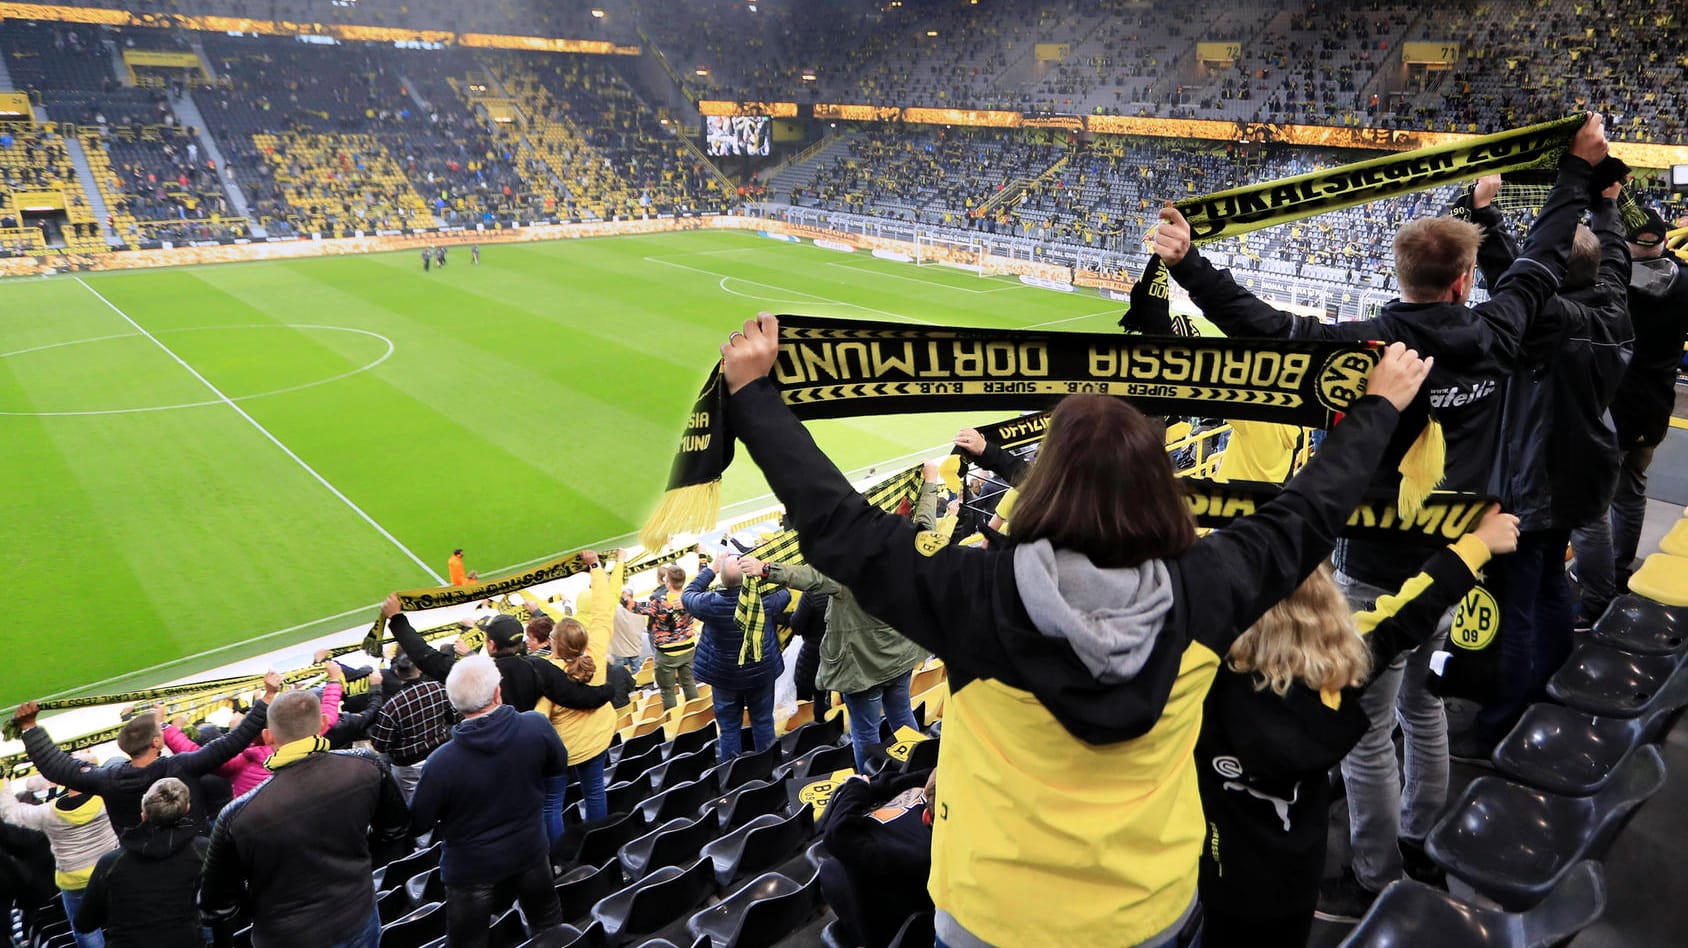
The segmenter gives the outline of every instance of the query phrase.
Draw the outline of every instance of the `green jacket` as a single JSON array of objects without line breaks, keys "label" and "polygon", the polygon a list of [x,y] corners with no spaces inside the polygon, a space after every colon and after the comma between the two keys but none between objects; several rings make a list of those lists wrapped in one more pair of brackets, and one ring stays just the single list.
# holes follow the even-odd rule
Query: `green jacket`
[{"label": "green jacket", "polygon": [[[808,565],[768,564],[767,577],[772,581],[797,590],[820,592],[831,596],[825,617],[826,634],[822,641],[817,686],[845,694],[861,692],[911,672],[927,659],[930,651],[904,637],[885,622],[862,610],[851,591]],[[914,524],[917,530],[934,529],[940,484],[924,484],[915,509]]]}]

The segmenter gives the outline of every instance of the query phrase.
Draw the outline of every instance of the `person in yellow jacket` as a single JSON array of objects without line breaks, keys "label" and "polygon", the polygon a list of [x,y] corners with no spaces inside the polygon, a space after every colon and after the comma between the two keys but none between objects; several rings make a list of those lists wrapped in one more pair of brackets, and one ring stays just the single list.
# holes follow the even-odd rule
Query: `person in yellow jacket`
[{"label": "person in yellow jacket", "polygon": [[[0,790],[0,821],[44,833],[49,841],[55,862],[55,879],[68,917],[75,918],[96,864],[101,856],[119,845],[102,797],[69,790],[40,806],[25,805],[10,793]],[[78,948],[104,948],[102,932],[73,933]],[[36,790],[49,784],[37,776],[29,789]],[[82,759],[92,762],[91,755],[79,754]]]},{"label": "person in yellow jacket", "polygon": [[[568,752],[569,774],[552,778],[547,790],[544,812],[546,829],[553,844],[562,835],[565,798],[570,775],[581,785],[588,821],[601,819],[608,815],[605,791],[607,752],[616,731],[617,711],[609,702],[589,711],[564,708],[542,698],[534,710],[548,716]],[[591,608],[584,611],[586,623],[565,614],[556,606],[543,606],[555,621],[551,636],[550,661],[575,680],[592,685],[604,685],[608,664],[608,651],[624,576],[622,558],[618,553],[613,569],[606,571],[595,551],[583,551],[581,557],[590,567]]]}]

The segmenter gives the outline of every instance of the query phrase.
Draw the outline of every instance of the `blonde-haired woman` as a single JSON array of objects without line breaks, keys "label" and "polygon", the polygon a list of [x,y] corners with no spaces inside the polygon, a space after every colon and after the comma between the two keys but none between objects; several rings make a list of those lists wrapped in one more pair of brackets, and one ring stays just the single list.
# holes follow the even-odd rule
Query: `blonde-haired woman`
[{"label": "blonde-haired woman", "polygon": [[[563,832],[563,810],[570,775],[579,783],[585,802],[587,821],[603,819],[607,814],[605,775],[607,752],[615,733],[618,712],[610,702],[589,710],[566,709],[542,698],[534,710],[547,715],[568,752],[569,774],[550,778],[544,809],[546,831],[553,845]],[[575,681],[598,686],[606,682],[609,646],[623,579],[623,564],[618,553],[613,569],[606,571],[595,551],[583,551],[581,557],[590,567],[591,596],[584,626],[576,617],[557,617],[551,633],[549,660]]]},{"label": "blonde-haired woman", "polygon": [[1472,533],[1436,553],[1400,591],[1356,615],[1324,564],[1231,645],[1225,666],[1207,695],[1196,751],[1199,790],[1208,825],[1208,842],[1202,849],[1199,890],[1204,912],[1204,946],[1301,947],[1307,943],[1324,865],[1328,810],[1332,795],[1327,776],[1364,734],[1369,722],[1359,700],[1374,668],[1387,666],[1397,655],[1420,645],[1435,631],[1446,610],[1466,594],[1489,557],[1516,549],[1519,521],[1492,506]]}]

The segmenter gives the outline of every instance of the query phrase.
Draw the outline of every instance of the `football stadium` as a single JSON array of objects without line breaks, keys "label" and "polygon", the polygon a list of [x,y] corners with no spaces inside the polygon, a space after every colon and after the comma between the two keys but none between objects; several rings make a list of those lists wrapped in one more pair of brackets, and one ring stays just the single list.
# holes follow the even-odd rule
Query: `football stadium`
[{"label": "football stadium", "polygon": [[1688,22],[1668,0],[1510,0],[1431,7],[1391,0],[1274,0],[1200,11],[1166,0],[499,0],[66,1],[0,5],[0,540],[12,579],[10,657],[0,675],[0,902],[8,944],[30,948],[550,946],[1643,946],[1680,944],[1688,678]]}]

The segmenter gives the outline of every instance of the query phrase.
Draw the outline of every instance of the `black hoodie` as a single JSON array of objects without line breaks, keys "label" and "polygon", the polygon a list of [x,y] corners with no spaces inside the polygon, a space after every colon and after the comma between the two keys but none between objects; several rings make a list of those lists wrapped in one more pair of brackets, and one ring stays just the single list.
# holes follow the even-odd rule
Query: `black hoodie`
[{"label": "black hoodie", "polygon": [[[1217,269],[1193,250],[1168,270],[1207,317],[1229,336],[1401,342],[1436,360],[1425,386],[1433,414],[1443,425],[1447,443],[1444,489],[1499,494],[1498,466],[1505,387],[1523,356],[1524,335],[1530,323],[1559,288],[1580,214],[1588,204],[1591,165],[1569,154],[1561,162],[1558,178],[1529,234],[1520,256],[1492,286],[1490,299],[1473,307],[1451,302],[1409,303],[1397,299],[1385,305],[1375,318],[1327,325],[1317,318],[1280,311],[1252,295],[1223,270]],[[1427,551],[1392,537],[1382,541],[1345,541],[1339,550],[1338,565],[1348,575],[1373,585],[1396,587],[1413,574]],[[1397,431],[1373,485],[1393,489],[1398,481],[1397,464],[1420,430],[1409,418]]]},{"label": "black hoodie", "polygon": [[[1606,512],[1616,488],[1620,458],[1618,439],[1608,413],[1631,358],[1634,336],[1626,299],[1632,265],[1618,210],[1614,202],[1601,198],[1593,202],[1590,224],[1602,250],[1594,284],[1566,291],[1549,299],[1527,334],[1519,370],[1509,389],[1504,416],[1505,440],[1500,464],[1504,477],[1501,500],[1508,511],[1518,516],[1522,530],[1573,529]],[[1511,265],[1516,254],[1501,211],[1492,206],[1473,210],[1471,220],[1485,228],[1485,239],[1479,251],[1479,266],[1491,282]]]},{"label": "black hoodie", "polygon": [[1654,446],[1663,441],[1674,406],[1674,391],[1688,324],[1688,263],[1667,250],[1660,258],[1636,260],[1628,300],[1635,336],[1634,356],[1611,408],[1621,445],[1625,449],[1639,445]]},{"label": "black hoodie", "polygon": [[195,906],[200,870],[208,845],[206,837],[196,835],[193,822],[185,820],[167,827],[144,822],[124,834],[118,848],[99,858],[73,924],[83,934],[102,928],[107,948],[201,948],[204,944]]},{"label": "black hoodie", "polygon": [[[1331,788],[1326,776],[1367,732],[1368,718],[1359,703],[1365,684],[1326,696],[1297,682],[1282,696],[1256,688],[1256,675],[1232,671],[1227,664],[1208,693],[1196,753],[1198,783],[1208,827],[1207,844],[1201,849],[1201,901],[1235,916],[1265,919],[1313,911],[1324,864]],[[1400,653],[1417,647],[1437,626],[1440,616],[1475,583],[1474,569],[1489,558],[1480,540],[1469,537],[1435,554],[1398,593],[1355,617],[1372,653],[1374,670],[1382,670]]]}]

